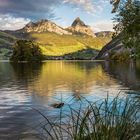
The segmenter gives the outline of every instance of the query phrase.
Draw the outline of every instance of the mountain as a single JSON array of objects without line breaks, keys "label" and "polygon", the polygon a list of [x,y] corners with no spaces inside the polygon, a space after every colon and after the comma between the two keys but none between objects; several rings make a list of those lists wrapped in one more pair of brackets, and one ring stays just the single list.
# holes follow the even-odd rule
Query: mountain
[{"label": "mountain", "polygon": [[112,37],[114,32],[110,31],[103,31],[95,33],[96,37],[110,37],[111,38]]},{"label": "mountain", "polygon": [[48,20],[40,20],[40,21],[33,23],[35,22],[31,22],[26,25],[23,29],[19,30],[18,31],[18,32],[29,33],[35,32],[38,33],[47,32],[51,32],[56,33],[61,35],[66,34],[66,35],[70,35],[72,34],[61,27],[52,22]]},{"label": "mountain", "polygon": [[94,37],[96,37],[94,33],[90,27],[91,26],[86,25],[79,17],[75,19],[71,26],[66,29],[67,30],[70,32],[74,33],[72,34],[77,34],[78,36],[78,34],[82,35],[86,35]]},{"label": "mountain", "polygon": [[9,46],[13,44],[16,38],[13,36],[9,34],[4,32],[5,31],[0,31],[0,48],[9,48]]},{"label": "mountain", "polygon": [[[81,58],[82,55],[84,60],[85,56],[87,58],[85,59],[90,58],[92,54],[94,57],[96,53],[97,56],[97,52],[103,48],[111,39],[110,37],[95,37],[95,35],[89,26],[85,25],[85,23],[78,18],[72,23],[70,30],[66,29],[65,29],[48,20],[41,20],[37,22],[31,22],[27,24],[24,28],[14,31],[3,31],[1,37],[0,35],[0,40],[3,40],[4,36],[6,36],[2,44],[3,48],[7,48],[7,46],[10,52],[12,48],[12,46],[16,40],[22,39],[31,40],[38,43],[40,47],[42,52],[45,56],[56,57],[58,58],[59,56],[62,57],[62,56],[67,55],[64,59],[68,57],[74,59],[76,54],[76,59]],[[91,48],[95,53],[90,53],[90,57],[89,57],[88,53]],[[71,54],[69,55],[66,54]],[[83,55],[86,54],[88,55]]]},{"label": "mountain", "polygon": [[6,59],[7,56],[8,58],[11,53],[12,49],[12,47],[11,46],[15,43],[16,39],[15,37],[9,34],[4,32],[5,31],[0,31],[0,59]]},{"label": "mountain", "polygon": [[90,27],[91,26],[86,25],[80,18],[76,18],[70,27],[69,27],[65,29],[57,25],[51,21],[49,20],[41,20],[37,22],[31,22],[27,24],[24,28],[16,31],[18,34],[21,33],[41,33],[48,32],[55,33],[61,35],[70,35],[74,34],[79,35],[86,35],[90,36],[95,37],[95,35]]}]

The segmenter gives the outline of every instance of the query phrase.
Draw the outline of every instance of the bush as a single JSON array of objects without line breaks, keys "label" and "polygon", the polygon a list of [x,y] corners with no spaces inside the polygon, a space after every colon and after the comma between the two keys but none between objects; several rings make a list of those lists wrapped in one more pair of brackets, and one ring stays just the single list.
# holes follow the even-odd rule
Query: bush
[{"label": "bush", "polygon": [[39,62],[43,60],[43,56],[39,47],[39,45],[31,41],[25,40],[18,40],[15,44],[13,48],[13,53],[10,59],[12,61],[16,62],[27,61],[29,62],[34,61]]}]

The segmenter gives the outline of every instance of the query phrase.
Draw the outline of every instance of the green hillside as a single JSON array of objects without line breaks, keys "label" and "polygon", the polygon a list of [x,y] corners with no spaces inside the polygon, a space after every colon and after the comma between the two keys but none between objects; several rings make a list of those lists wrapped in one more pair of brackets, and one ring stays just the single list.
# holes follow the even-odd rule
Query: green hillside
[{"label": "green hillside", "polygon": [[14,43],[16,39],[15,37],[9,34],[2,31],[0,31],[0,59],[7,59],[11,53],[12,51],[11,52],[12,48],[11,47]]},{"label": "green hillside", "polygon": [[[40,47],[43,54],[47,56],[63,56],[67,54],[69,54],[71,55],[83,50],[93,49],[94,52],[94,49],[96,53],[104,47],[111,39],[112,38],[106,37],[98,37],[94,38],[89,36],[71,35],[59,35],[55,33],[45,32],[47,33],[37,33],[23,34],[23,35],[22,39],[33,40],[38,43]],[[12,46],[16,40],[16,38],[22,38],[15,34],[16,32],[14,32],[14,35],[10,35],[10,34],[0,31],[0,59],[6,59],[11,55],[12,51]],[[85,53],[81,53],[80,56],[81,58],[81,54],[83,54]],[[15,35],[16,37],[15,37],[13,36]],[[85,55],[83,55],[84,58]],[[79,57],[79,52],[78,55]],[[83,52],[85,52],[84,50]]]},{"label": "green hillside", "polygon": [[30,38],[39,43],[42,51],[44,55],[51,56],[61,56],[67,54],[76,52],[82,50],[88,49],[90,48],[94,50],[101,50],[105,44],[106,44],[112,39],[110,38],[93,38],[89,36],[84,36],[60,35],[53,33],[32,33],[31,35],[30,33]]},{"label": "green hillside", "polygon": [[12,45],[16,38],[13,36],[9,34],[2,31],[0,31],[0,45],[1,49],[3,46],[5,49],[6,45],[8,49],[10,46],[11,45]]}]

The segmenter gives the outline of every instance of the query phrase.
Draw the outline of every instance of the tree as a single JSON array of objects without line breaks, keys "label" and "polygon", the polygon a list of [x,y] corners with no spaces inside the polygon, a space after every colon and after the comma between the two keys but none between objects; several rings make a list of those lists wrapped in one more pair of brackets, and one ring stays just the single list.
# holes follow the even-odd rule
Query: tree
[{"label": "tree", "polygon": [[120,0],[110,0],[110,1],[113,6],[112,13],[116,12],[117,9],[120,3]]},{"label": "tree", "polygon": [[120,6],[119,5],[118,14],[116,16],[115,21],[118,23],[114,28],[116,32],[116,35],[121,34],[121,38],[123,43],[125,47],[130,48],[131,52],[132,53],[136,55],[136,57],[140,57],[140,1],[138,0],[128,0],[128,1],[124,3]]},{"label": "tree", "polygon": [[43,56],[40,49],[38,44],[31,42],[33,41],[23,40],[18,40],[15,44],[13,48],[13,53],[10,60],[13,61],[17,62],[20,61],[29,61],[29,62],[33,61],[38,62],[43,60]]}]

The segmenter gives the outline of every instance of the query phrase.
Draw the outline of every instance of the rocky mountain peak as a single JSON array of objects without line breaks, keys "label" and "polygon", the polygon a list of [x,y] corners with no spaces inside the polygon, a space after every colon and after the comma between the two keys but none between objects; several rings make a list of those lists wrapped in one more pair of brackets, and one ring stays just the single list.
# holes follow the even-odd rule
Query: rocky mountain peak
[{"label": "rocky mountain peak", "polygon": [[47,32],[51,32],[56,33],[61,35],[64,34],[72,34],[70,33],[61,27],[57,25],[49,20],[45,19],[43,19],[39,21],[34,23],[35,22],[29,22],[22,30],[22,31],[27,33],[34,32],[38,33]]},{"label": "rocky mountain peak", "polygon": [[71,26],[65,29],[59,26],[53,22],[49,20],[45,19],[39,20],[41,21],[34,22],[30,22],[22,29],[17,32],[28,33],[37,33],[50,32],[62,35],[64,34],[67,35],[77,34],[78,35],[86,35],[94,37],[96,37],[94,33],[90,27],[91,26],[86,25],[79,17],[75,19]]},{"label": "rocky mountain peak", "polygon": [[74,21],[71,26],[73,27],[78,26],[87,26],[78,16]]},{"label": "rocky mountain peak", "polygon": [[96,36],[90,27],[91,26],[86,25],[78,16],[74,21],[71,26],[67,28],[68,31],[74,33],[72,34],[86,35],[94,37],[96,37]]},{"label": "rocky mountain peak", "polygon": [[35,23],[34,22],[30,22],[25,26],[27,27],[31,27],[35,26]]}]

